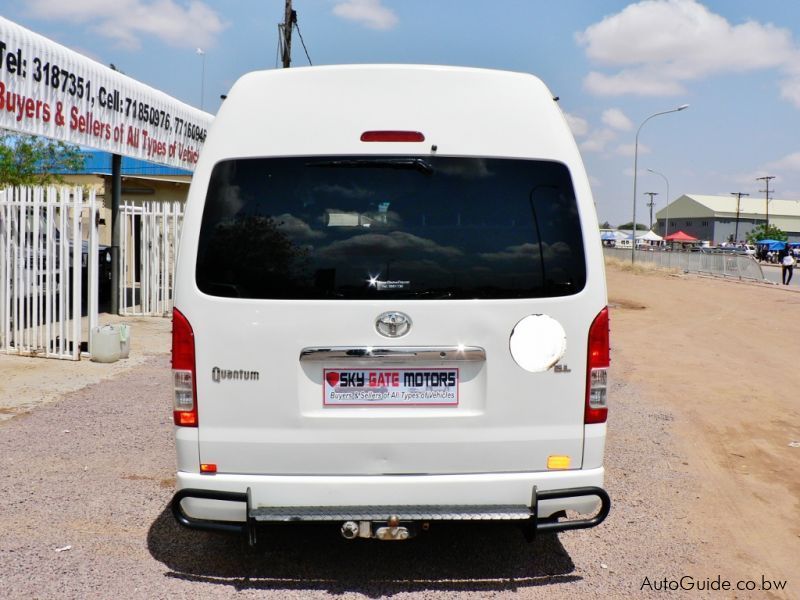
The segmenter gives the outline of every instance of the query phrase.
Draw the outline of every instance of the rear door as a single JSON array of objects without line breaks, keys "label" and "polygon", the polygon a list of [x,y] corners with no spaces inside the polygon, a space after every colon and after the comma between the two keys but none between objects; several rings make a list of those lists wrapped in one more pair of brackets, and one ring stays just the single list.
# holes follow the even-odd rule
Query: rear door
[{"label": "rear door", "polygon": [[[200,236],[195,279],[203,300],[191,311],[197,349],[197,381],[201,462],[216,463],[220,472],[263,474],[360,474],[469,473],[545,470],[549,455],[570,456],[572,468],[579,468],[582,454],[587,330],[598,309],[585,293],[586,267],[578,208],[567,167],[557,162],[451,157],[356,156],[233,160],[219,163],[211,176]],[[519,366],[508,348],[514,326],[529,315],[547,315],[559,324],[567,346],[556,367],[531,372]],[[532,339],[532,347],[550,342]]]}]

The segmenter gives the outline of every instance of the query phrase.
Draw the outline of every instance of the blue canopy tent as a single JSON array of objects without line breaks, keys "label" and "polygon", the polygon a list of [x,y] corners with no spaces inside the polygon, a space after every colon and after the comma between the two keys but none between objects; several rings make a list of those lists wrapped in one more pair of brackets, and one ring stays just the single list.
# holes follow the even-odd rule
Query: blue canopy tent
[{"label": "blue canopy tent", "polygon": [[756,242],[756,245],[761,246],[766,246],[768,251],[779,251],[785,249],[787,243],[779,240],[766,239],[764,240],[760,240]]}]

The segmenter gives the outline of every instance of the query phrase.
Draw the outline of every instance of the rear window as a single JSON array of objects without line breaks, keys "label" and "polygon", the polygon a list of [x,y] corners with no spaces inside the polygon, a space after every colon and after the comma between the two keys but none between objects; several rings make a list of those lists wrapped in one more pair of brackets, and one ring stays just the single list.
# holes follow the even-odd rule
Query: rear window
[{"label": "rear window", "polygon": [[195,276],[200,291],[213,296],[260,299],[484,299],[562,296],[577,293],[585,286],[586,269],[577,204],[568,169],[561,162],[453,157],[336,157],[237,159],[218,163],[212,172],[202,220]]}]

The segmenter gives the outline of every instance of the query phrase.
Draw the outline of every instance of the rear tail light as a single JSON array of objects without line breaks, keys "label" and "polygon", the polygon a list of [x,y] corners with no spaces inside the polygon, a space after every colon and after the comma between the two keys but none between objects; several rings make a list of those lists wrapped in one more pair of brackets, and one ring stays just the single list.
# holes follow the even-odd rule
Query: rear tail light
[{"label": "rear tail light", "polygon": [[584,424],[603,423],[607,421],[607,402],[608,368],[610,364],[609,337],[609,316],[607,306],[596,316],[589,330],[588,348],[586,396]]},{"label": "rear tail light", "polygon": [[179,426],[198,427],[198,422],[196,386],[195,351],[194,335],[190,324],[184,315],[177,309],[173,309],[172,354],[173,385],[174,393],[174,409],[173,416],[175,425]]}]

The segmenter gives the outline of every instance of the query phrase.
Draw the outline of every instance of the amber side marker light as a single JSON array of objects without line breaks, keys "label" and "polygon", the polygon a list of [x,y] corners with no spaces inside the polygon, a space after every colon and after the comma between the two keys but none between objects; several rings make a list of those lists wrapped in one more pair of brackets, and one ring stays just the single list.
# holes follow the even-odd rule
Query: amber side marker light
[{"label": "amber side marker light", "polygon": [[425,137],[421,132],[415,131],[385,130],[377,130],[363,132],[360,138],[361,142],[425,142]]},{"label": "amber side marker light", "polygon": [[215,474],[217,471],[217,465],[209,463],[201,463],[200,468],[201,473],[208,474]]},{"label": "amber side marker light", "polygon": [[571,464],[571,460],[570,456],[560,455],[552,455],[548,457],[547,464],[547,468],[553,470],[565,469],[569,469]]}]

